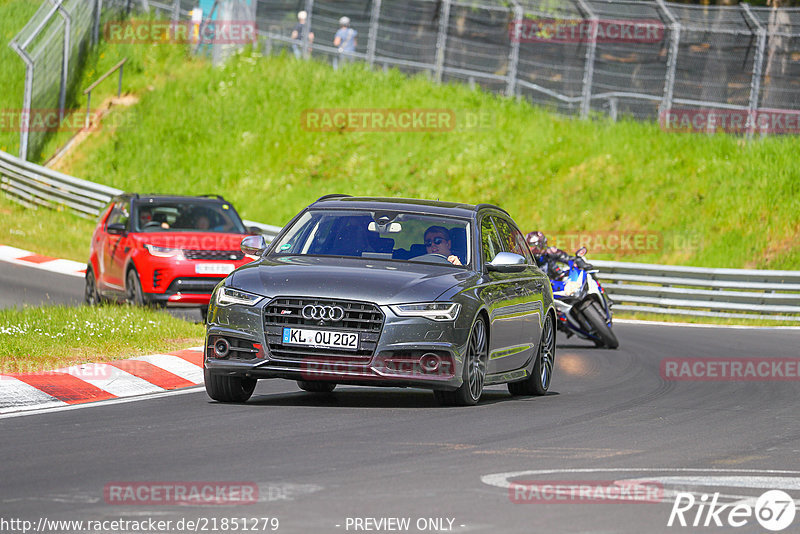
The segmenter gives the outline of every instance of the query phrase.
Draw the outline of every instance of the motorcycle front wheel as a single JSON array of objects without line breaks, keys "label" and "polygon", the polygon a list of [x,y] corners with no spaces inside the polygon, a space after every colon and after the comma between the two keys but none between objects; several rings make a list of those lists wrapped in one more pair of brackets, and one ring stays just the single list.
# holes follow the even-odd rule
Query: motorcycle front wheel
[{"label": "motorcycle front wheel", "polygon": [[601,345],[611,349],[616,349],[619,345],[619,341],[605,320],[604,315],[599,306],[596,302],[592,302],[584,307],[582,311],[586,320],[592,328],[593,333],[600,338]]}]

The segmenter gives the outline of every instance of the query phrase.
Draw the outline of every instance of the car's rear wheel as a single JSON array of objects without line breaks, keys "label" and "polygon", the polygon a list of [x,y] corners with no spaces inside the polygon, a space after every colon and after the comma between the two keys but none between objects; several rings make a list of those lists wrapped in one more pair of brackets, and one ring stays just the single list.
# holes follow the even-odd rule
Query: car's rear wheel
[{"label": "car's rear wheel", "polygon": [[145,303],[144,296],[140,280],[138,274],[134,268],[128,270],[126,277],[126,303],[137,306],[143,306]]},{"label": "car's rear wheel", "polygon": [[298,387],[303,390],[308,392],[323,393],[329,393],[333,391],[336,387],[336,383],[319,381],[297,381]]},{"label": "car's rear wheel", "polygon": [[535,363],[531,375],[523,381],[513,382],[508,384],[508,389],[511,394],[516,396],[529,395],[545,395],[549,388],[551,382],[553,366],[555,357],[555,331],[553,324],[552,316],[548,314],[545,321]]},{"label": "car's rear wheel", "polygon": [[461,386],[455,391],[434,390],[434,396],[441,405],[452,405],[467,406],[477,404],[483,391],[488,360],[488,338],[485,320],[479,316],[473,325],[467,345],[467,350],[464,356],[464,361],[462,377],[463,381]]},{"label": "car's rear wheel", "polygon": [[214,400],[221,402],[246,402],[251,396],[256,386],[257,380],[248,378],[215,374],[210,373],[208,370],[204,370],[204,381],[207,394]]},{"label": "car's rear wheel", "polygon": [[84,299],[86,304],[90,306],[95,306],[100,304],[100,297],[97,288],[96,278],[91,266],[89,266],[86,271],[85,280],[85,294]]}]

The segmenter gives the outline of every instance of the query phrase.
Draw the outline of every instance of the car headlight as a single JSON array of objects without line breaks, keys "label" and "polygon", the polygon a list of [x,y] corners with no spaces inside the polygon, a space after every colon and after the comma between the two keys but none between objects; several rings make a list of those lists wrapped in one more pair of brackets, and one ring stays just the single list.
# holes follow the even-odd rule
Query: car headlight
[{"label": "car headlight", "polygon": [[239,304],[252,306],[261,301],[264,297],[228,287],[221,287],[216,294],[216,304],[223,306],[234,304]]},{"label": "car headlight", "polygon": [[432,302],[428,303],[419,303],[395,305],[389,307],[396,315],[404,317],[424,317],[436,321],[452,321],[456,319],[460,310],[461,305],[457,303],[447,302]]},{"label": "car headlight", "polygon": [[145,244],[144,246],[147,251],[152,255],[158,257],[167,258],[167,257],[179,259],[185,259],[185,257],[182,249],[176,248],[172,248],[156,246],[151,244]]}]

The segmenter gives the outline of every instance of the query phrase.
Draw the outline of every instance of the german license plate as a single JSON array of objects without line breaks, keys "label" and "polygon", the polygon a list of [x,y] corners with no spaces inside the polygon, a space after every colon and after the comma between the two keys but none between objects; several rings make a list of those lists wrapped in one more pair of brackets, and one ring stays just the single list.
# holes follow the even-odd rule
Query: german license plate
[{"label": "german license plate", "polygon": [[359,346],[359,333],[338,332],[319,330],[291,328],[283,328],[283,344],[322,348],[330,348],[350,350],[357,350]]},{"label": "german license plate", "polygon": [[200,263],[195,265],[195,270],[197,274],[222,274],[226,275],[231,273],[235,269],[235,265],[231,264],[223,263]]}]

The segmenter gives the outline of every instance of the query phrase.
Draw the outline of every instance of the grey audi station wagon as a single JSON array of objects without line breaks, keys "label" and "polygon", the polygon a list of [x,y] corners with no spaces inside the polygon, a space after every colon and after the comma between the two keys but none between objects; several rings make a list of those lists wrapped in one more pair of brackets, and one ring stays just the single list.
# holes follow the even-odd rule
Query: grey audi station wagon
[{"label": "grey audi station wagon", "polygon": [[550,386],[555,356],[555,313],[549,279],[538,269],[521,233],[507,212],[490,204],[471,205],[438,201],[325,195],[294,217],[268,246],[262,236],[249,236],[242,241],[242,251],[259,258],[231,272],[214,290],[208,314],[204,364],[205,388],[212,399],[224,402],[244,402],[251,397],[258,379],[279,378],[295,380],[302,390],[320,393],[331,393],[337,384],[427,388],[444,405],[472,405],[478,402],[485,385],[506,383],[512,395],[544,395]]}]

